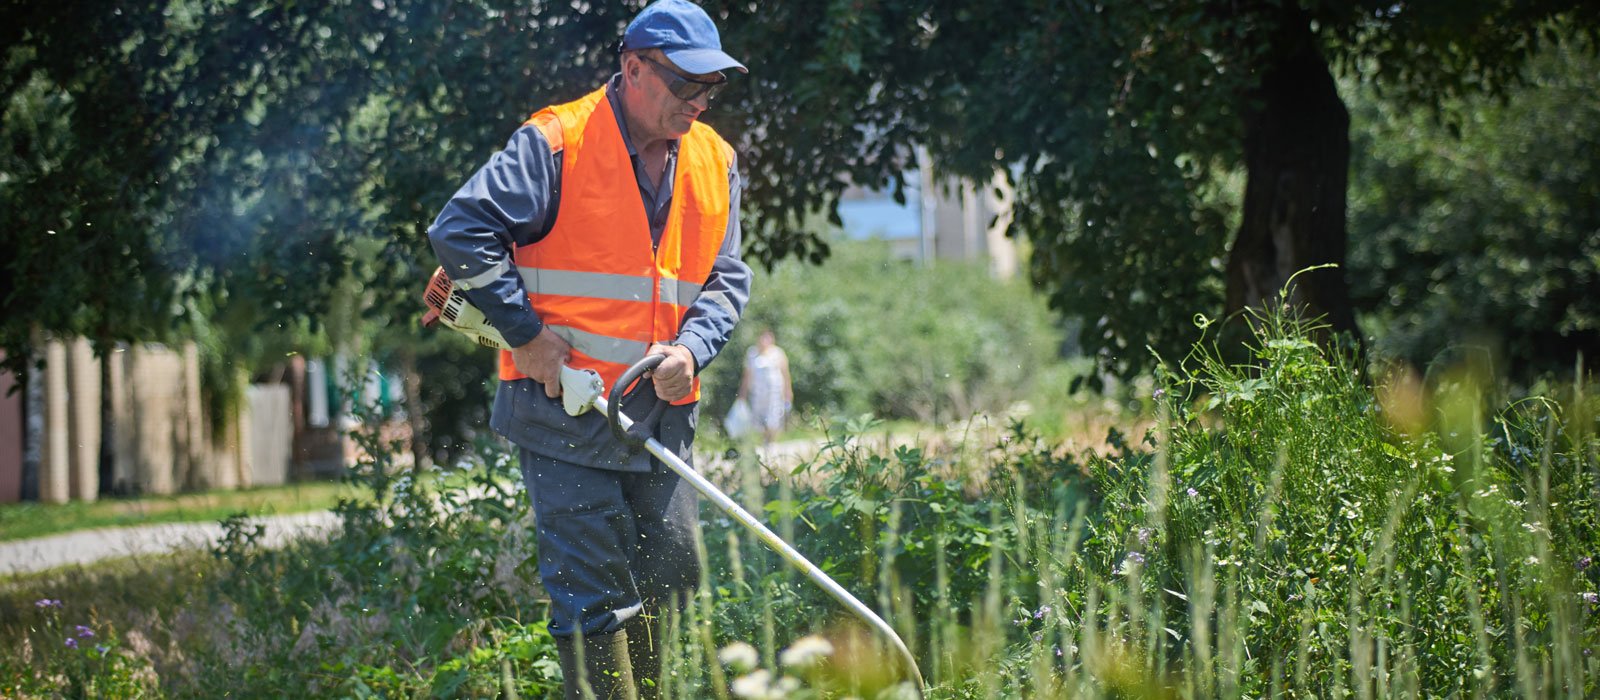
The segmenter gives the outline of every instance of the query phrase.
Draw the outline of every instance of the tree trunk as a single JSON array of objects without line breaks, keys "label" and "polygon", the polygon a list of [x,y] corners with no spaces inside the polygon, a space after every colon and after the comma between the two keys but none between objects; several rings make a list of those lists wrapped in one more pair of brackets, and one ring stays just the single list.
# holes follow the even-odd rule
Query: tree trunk
[{"label": "tree trunk", "polygon": [[[44,372],[42,365],[38,363],[36,354],[31,354],[25,372],[18,375],[18,380],[24,384],[25,397],[24,402],[24,451],[21,481],[21,501],[40,501],[40,473],[43,467],[44,418],[45,413]],[[43,351],[42,334],[35,332],[32,347],[35,353]]]},{"label": "tree trunk", "polygon": [[117,356],[115,343],[103,336],[96,346],[101,366],[100,379],[101,384],[100,401],[100,440],[97,469],[98,475],[98,493],[102,496],[112,495],[116,492],[115,475],[115,433],[116,429],[114,393],[117,388],[113,383],[113,364]]},{"label": "tree trunk", "polygon": [[1295,278],[1290,301],[1314,318],[1320,316],[1335,331],[1357,332],[1346,280],[1346,203],[1349,160],[1349,118],[1326,61],[1317,46],[1307,19],[1296,10],[1277,29],[1273,44],[1264,58],[1260,86],[1246,97],[1243,112],[1247,181],[1242,221],[1227,264],[1226,310],[1229,314],[1248,307],[1265,308],[1277,300],[1281,289],[1293,274],[1308,267],[1332,263],[1339,268],[1316,270]]}]

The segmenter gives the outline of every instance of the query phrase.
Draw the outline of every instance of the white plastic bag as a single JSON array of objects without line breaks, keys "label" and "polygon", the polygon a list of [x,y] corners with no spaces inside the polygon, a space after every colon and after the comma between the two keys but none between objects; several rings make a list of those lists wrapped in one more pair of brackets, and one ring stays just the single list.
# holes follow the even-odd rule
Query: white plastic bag
[{"label": "white plastic bag", "polygon": [[747,402],[742,398],[735,401],[723,421],[723,427],[729,437],[739,439],[751,433],[755,427],[751,410]]}]

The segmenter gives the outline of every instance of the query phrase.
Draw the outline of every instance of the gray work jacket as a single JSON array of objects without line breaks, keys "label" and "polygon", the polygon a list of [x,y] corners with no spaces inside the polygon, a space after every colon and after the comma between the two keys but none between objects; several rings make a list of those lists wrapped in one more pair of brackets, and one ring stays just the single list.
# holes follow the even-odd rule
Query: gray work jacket
[{"label": "gray work jacket", "polygon": [[[551,230],[559,213],[562,153],[553,153],[539,128],[526,124],[455,193],[428,231],[431,245],[448,274],[513,347],[528,343],[542,330],[542,322],[530,306],[523,282],[512,259],[513,246],[533,245]],[[491,412],[491,427],[518,445],[541,455],[591,467],[640,472],[652,469],[648,453],[628,451],[613,438],[603,416],[593,412],[574,418],[566,414],[559,399],[549,399],[538,381],[525,379],[500,382]],[[694,356],[697,374],[725,347],[749,297],[751,273],[740,257],[741,235],[738,213],[742,187],[736,161],[729,166],[729,221],[723,244],[699,296],[686,311],[677,340]],[[630,139],[617,92],[618,78],[613,77],[606,90],[635,171],[653,242],[659,243],[670,209],[677,156],[674,143],[659,187],[649,179]],[[688,462],[698,414],[698,404],[670,407],[663,415],[656,434],[663,444]],[[652,385],[642,381],[622,407],[631,416],[642,416],[654,399]]]}]

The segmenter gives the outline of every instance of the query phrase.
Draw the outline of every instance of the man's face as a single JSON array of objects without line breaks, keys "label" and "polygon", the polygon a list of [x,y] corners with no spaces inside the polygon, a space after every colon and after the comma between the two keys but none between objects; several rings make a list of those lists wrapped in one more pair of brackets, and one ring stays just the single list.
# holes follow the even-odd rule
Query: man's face
[{"label": "man's face", "polygon": [[695,120],[708,108],[712,97],[726,78],[719,73],[707,74],[692,74],[684,72],[663,57],[652,56],[645,52],[634,53],[629,72],[640,98],[630,106],[635,121],[655,133],[640,136],[647,138],[677,139],[687,133]]}]

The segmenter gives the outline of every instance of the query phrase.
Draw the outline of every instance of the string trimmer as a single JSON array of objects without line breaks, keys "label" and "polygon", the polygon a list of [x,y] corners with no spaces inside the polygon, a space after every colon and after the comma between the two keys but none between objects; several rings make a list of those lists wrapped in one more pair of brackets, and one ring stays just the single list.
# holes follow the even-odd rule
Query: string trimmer
[{"label": "string trimmer", "polygon": [[[608,392],[599,373],[562,366],[560,379],[564,409],[569,415],[578,416],[592,409],[604,414],[616,438],[633,448],[644,448],[762,541],[853,613],[878,631],[896,649],[915,682],[920,697],[925,689],[918,666],[902,639],[883,619],[651,435],[655,420],[668,403],[658,399],[647,418],[637,422],[620,411],[621,398],[634,383],[665,360],[666,355],[648,355],[627,369]],[[428,310],[422,324],[428,328],[439,322],[472,338],[481,345],[510,350],[506,342],[485,316],[458,291],[441,268],[435,272],[423,297]]]}]

